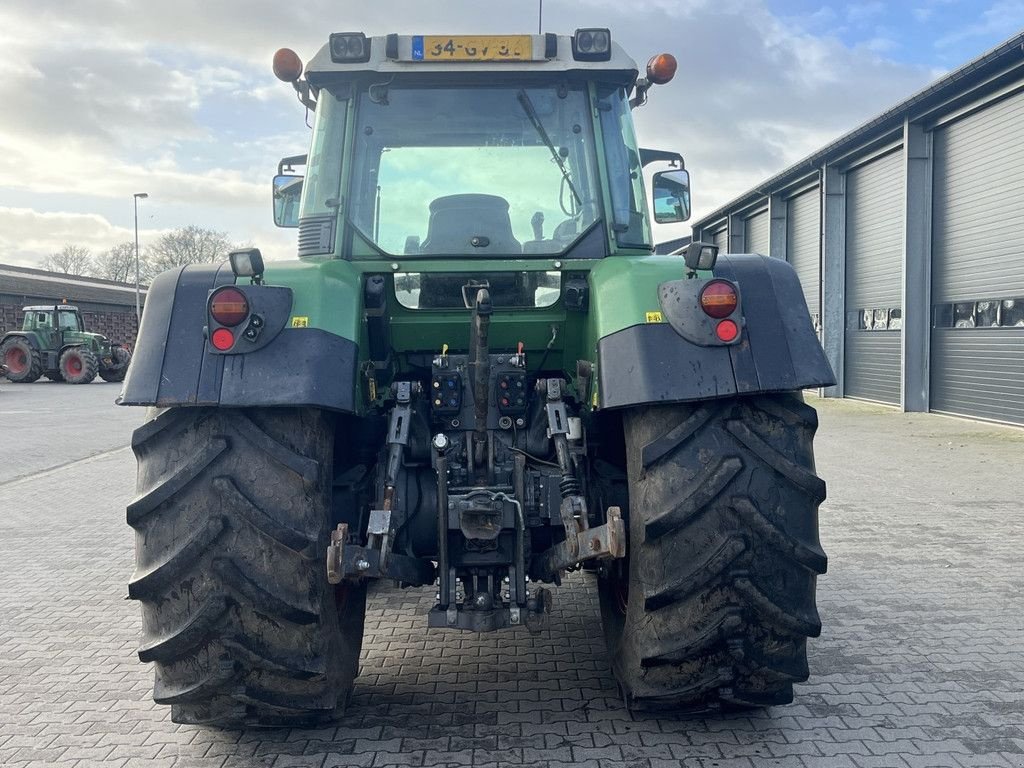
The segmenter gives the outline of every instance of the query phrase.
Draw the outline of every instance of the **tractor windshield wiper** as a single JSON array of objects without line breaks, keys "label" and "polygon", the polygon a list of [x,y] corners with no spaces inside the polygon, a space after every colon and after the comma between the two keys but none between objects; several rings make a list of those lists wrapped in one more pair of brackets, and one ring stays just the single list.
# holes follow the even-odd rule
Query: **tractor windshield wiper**
[{"label": "tractor windshield wiper", "polygon": [[577,206],[582,207],[582,200],[573,183],[569,171],[565,165],[564,159],[554,145],[540,120],[533,103],[525,89],[519,89],[517,96],[520,105],[540,137],[551,153],[554,160],[558,166],[576,202]]}]

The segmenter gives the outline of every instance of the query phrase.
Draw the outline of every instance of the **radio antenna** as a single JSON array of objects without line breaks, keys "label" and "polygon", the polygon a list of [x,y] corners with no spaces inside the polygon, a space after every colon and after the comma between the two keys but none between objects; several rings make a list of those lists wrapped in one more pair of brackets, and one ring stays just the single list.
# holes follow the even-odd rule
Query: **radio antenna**
[{"label": "radio antenna", "polygon": [[538,34],[542,34],[542,28],[543,6],[543,0],[538,0],[539,4],[538,15]]}]

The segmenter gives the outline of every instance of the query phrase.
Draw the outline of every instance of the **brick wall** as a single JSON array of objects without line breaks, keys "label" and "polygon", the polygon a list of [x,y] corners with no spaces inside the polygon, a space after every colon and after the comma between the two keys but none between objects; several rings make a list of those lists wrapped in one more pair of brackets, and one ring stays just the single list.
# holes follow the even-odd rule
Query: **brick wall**
[{"label": "brick wall", "polygon": [[[137,324],[134,306],[130,307],[123,307],[112,305],[102,308],[87,308],[79,305],[86,328],[89,332],[99,333],[118,343],[127,343],[134,349],[137,332]],[[0,304],[0,335],[10,330],[20,329],[23,317],[21,305]]]}]

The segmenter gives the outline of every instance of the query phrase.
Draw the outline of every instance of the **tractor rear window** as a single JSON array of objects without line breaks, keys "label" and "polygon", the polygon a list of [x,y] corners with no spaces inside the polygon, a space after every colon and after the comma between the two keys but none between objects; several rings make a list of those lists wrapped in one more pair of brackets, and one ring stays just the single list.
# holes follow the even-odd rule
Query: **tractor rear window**
[{"label": "tractor rear window", "polygon": [[562,253],[601,217],[587,95],[581,88],[533,87],[398,88],[380,85],[359,97],[350,218],[363,235],[388,254],[495,256]]},{"label": "tractor rear window", "polygon": [[395,273],[395,295],[401,305],[411,309],[461,309],[470,307],[478,289],[482,287],[488,288],[492,303],[495,308],[539,308],[553,306],[559,300],[561,284],[561,273],[556,271],[540,272],[456,273]]}]

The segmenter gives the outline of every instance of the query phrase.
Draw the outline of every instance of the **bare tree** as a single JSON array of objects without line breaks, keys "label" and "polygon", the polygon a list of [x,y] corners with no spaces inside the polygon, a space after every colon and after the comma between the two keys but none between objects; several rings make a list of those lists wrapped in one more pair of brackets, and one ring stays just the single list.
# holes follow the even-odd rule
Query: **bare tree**
[{"label": "bare tree", "polygon": [[173,231],[164,235],[146,250],[146,258],[149,274],[154,275],[171,268],[198,263],[207,263],[225,260],[232,247],[226,233],[202,228],[194,225],[190,225]]},{"label": "bare tree", "polygon": [[52,271],[75,275],[86,275],[90,273],[92,268],[92,259],[89,249],[71,244],[66,244],[61,251],[51,254],[42,260],[43,268]]},{"label": "bare tree", "polygon": [[131,241],[127,241],[117,245],[96,257],[93,262],[93,275],[98,277],[121,282],[134,282],[135,276],[135,244]]}]

